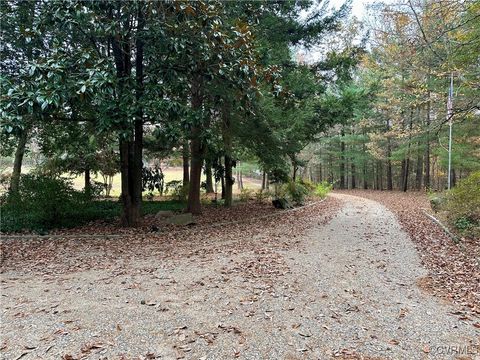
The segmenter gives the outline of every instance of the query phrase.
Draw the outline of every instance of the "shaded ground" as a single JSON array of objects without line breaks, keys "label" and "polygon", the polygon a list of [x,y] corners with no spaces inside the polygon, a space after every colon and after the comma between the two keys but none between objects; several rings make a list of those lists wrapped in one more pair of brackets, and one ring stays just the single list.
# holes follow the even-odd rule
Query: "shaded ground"
[{"label": "shaded ground", "polygon": [[472,360],[478,352],[478,329],[454,316],[455,308],[421,291],[416,282],[426,274],[412,243],[391,212],[374,201],[338,194],[321,203],[300,210],[237,224],[213,227],[205,225],[158,234],[146,233],[128,234],[122,239],[62,239],[23,244],[8,242],[2,245],[5,257],[2,266],[2,355],[7,359],[38,359],[80,359],[186,358],[191,359],[325,359],[336,358],[425,359],[459,358],[454,350],[460,347]]}]

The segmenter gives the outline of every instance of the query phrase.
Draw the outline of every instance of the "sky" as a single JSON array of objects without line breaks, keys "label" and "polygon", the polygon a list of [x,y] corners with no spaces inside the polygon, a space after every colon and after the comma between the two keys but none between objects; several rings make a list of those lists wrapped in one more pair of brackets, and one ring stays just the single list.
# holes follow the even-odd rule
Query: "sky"
[{"label": "sky", "polygon": [[[374,2],[371,0],[353,0],[352,3],[352,15],[356,17],[361,20],[366,13],[366,8],[368,4]],[[340,7],[345,1],[346,0],[330,0],[330,5],[336,8]]]}]

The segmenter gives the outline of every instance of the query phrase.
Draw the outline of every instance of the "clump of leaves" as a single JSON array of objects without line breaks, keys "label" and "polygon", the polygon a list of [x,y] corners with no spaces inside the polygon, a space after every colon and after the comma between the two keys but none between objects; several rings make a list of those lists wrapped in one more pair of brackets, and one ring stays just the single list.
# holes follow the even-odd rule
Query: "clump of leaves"
[{"label": "clump of leaves", "polygon": [[156,190],[162,195],[164,191],[164,175],[160,167],[156,167],[152,168],[144,167],[142,169],[142,179],[143,191],[147,191],[152,192]]},{"label": "clump of leaves", "polygon": [[456,228],[468,236],[480,236],[480,171],[472,173],[472,174],[459,182],[459,184],[448,192],[446,198],[446,202],[444,207],[447,212],[447,218]]},{"label": "clump of leaves", "polygon": [[324,181],[316,185],[315,191],[315,195],[321,198],[325,198],[330,191],[331,191],[333,187],[332,184],[331,184],[326,181]]}]

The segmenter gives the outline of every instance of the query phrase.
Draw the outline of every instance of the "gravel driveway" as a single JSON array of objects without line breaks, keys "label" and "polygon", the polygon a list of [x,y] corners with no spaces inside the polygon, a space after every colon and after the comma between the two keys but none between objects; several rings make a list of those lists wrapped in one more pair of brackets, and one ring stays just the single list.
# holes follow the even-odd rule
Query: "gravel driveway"
[{"label": "gravel driveway", "polygon": [[187,252],[180,249],[171,256],[160,256],[151,248],[145,247],[143,256],[118,257],[114,266],[107,269],[95,269],[47,276],[7,269],[2,275],[1,352],[4,359],[203,359],[328,359],[335,358],[358,359],[475,359],[480,357],[479,331],[469,323],[459,320],[453,307],[423,292],[417,284],[426,275],[413,245],[390,211],[376,202],[345,194],[333,194],[330,200],[342,204],[335,216],[326,224],[322,223],[323,213],[310,220],[316,224],[302,233],[283,230],[276,235],[258,235],[207,248],[190,246]]}]

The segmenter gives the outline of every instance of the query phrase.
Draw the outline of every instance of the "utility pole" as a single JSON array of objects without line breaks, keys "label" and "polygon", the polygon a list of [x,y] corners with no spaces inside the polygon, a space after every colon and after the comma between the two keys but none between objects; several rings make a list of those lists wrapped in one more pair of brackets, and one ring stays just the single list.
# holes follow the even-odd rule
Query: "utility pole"
[{"label": "utility pole", "polygon": [[450,82],[450,86],[448,95],[447,108],[447,117],[449,124],[449,135],[448,156],[448,190],[450,190],[451,186],[451,166],[452,144],[452,132],[453,104],[453,72],[451,73]]}]

